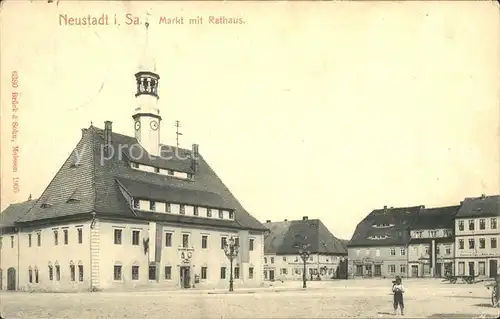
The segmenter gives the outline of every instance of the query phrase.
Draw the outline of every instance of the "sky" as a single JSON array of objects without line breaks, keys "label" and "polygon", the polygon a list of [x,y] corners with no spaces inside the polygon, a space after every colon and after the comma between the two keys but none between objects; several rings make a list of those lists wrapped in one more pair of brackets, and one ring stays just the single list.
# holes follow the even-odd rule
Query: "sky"
[{"label": "sky", "polygon": [[[500,65],[500,19],[497,2],[376,2],[186,2],[83,2],[62,0],[58,4],[41,1],[2,1],[1,20],[1,208],[40,195],[79,141],[82,129],[93,125],[103,129],[105,119],[113,121],[113,131],[129,135],[135,134],[132,116],[135,106],[135,73],[145,45],[145,20],[150,21],[149,43],[160,77],[161,141],[166,144],[176,145],[175,120],[181,122],[180,146],[189,149],[196,142],[203,156],[248,211],[262,222],[300,219],[304,216],[321,219],[335,236],[349,240],[357,224],[371,211],[384,206],[457,205],[463,198],[500,193],[499,137]],[[60,16],[75,17],[95,16],[108,15],[109,25],[81,26],[60,24]],[[243,18],[244,24],[208,24],[209,16]],[[12,92],[17,92],[17,136],[12,140]],[[160,24],[160,17],[185,19],[183,25]],[[141,20],[139,25],[126,25],[126,13]],[[205,23],[197,25],[188,24],[188,18],[202,16]],[[17,172],[13,172],[14,155],[12,149],[18,145]],[[18,87],[12,89],[13,76]],[[113,24],[115,14],[120,25]]]}]

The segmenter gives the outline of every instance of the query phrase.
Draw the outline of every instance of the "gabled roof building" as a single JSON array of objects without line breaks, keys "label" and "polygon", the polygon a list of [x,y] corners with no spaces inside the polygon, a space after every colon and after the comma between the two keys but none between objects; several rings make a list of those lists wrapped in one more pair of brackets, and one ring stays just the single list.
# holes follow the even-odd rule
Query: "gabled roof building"
[{"label": "gabled roof building", "polygon": [[386,207],[374,210],[369,214],[358,224],[348,245],[349,273],[351,277],[393,277],[397,275],[407,277],[407,248],[410,238],[410,230],[415,223],[419,212],[425,208],[423,205],[408,207]]},{"label": "gabled roof building", "polygon": [[263,279],[264,233],[268,230],[244,208],[203,157],[197,144],[193,144],[191,150],[160,143],[161,120],[158,91],[159,76],[154,63],[147,54],[135,76],[137,84],[137,105],[132,116],[134,136],[129,136],[112,131],[112,122],[106,121],[103,129],[93,126],[83,129],[80,141],[37,200],[10,206],[1,216],[11,216],[16,211],[16,218],[5,218],[17,244],[18,251],[2,245],[2,270],[8,269],[12,276],[3,271],[2,278],[10,289],[35,290],[98,290],[161,286],[187,288],[195,286],[224,287],[229,284],[229,261],[223,249],[230,237],[236,237],[239,244],[239,253],[234,262],[234,285],[259,286]]},{"label": "gabled roof building", "polygon": [[265,255],[264,260],[264,275],[266,280],[302,280],[304,263],[300,256],[300,249],[306,249],[310,256],[306,262],[306,273],[308,280],[317,278],[324,279],[342,277],[342,271],[338,271],[339,266],[343,267],[343,263],[347,255],[347,249],[344,241],[335,237],[319,219],[310,219],[305,215],[302,220],[296,220],[277,222],[272,222],[269,220],[264,224],[269,230],[265,237],[264,251]]},{"label": "gabled roof building", "polygon": [[461,206],[456,215],[454,220],[455,234],[455,271],[457,275],[474,275],[474,276],[495,278],[500,272],[500,231],[499,227],[500,217],[500,195],[488,196],[485,194],[477,197],[466,198],[462,201]]},{"label": "gabled roof building", "polygon": [[410,240],[408,249],[409,277],[443,277],[447,274],[453,274],[454,249],[454,218],[461,206],[449,206],[447,207],[426,208],[419,212],[418,216],[410,232]]}]

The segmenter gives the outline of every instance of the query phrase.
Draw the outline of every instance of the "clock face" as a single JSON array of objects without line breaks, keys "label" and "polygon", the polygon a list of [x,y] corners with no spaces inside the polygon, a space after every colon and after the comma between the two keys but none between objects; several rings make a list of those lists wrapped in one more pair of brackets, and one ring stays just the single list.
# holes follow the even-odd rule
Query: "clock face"
[{"label": "clock face", "polygon": [[154,121],[151,121],[150,123],[151,129],[156,130],[158,129],[158,122]]},{"label": "clock face", "polygon": [[136,121],[135,124],[135,130],[139,130],[141,125],[140,126],[140,122],[138,121]]}]

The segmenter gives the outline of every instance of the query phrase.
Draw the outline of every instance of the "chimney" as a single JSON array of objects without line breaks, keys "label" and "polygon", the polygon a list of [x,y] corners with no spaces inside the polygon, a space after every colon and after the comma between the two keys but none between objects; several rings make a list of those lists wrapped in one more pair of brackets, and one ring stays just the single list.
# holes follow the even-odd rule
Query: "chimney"
[{"label": "chimney", "polygon": [[308,220],[308,216],[303,216],[302,220],[304,221]]},{"label": "chimney", "polygon": [[483,199],[483,201],[486,197],[486,195],[485,194],[481,194],[481,199]]},{"label": "chimney", "polygon": [[197,144],[192,144],[191,164],[191,167],[194,172],[196,172],[198,171],[199,161],[199,145]]},{"label": "chimney", "polygon": [[285,222],[287,222],[287,219],[284,219]]},{"label": "chimney", "polygon": [[32,195],[31,192],[28,198],[28,201],[31,201],[32,199]]},{"label": "chimney", "polygon": [[420,210],[421,213],[425,208],[425,205],[421,205],[419,210]]},{"label": "chimney", "polygon": [[105,121],[104,136],[105,144],[107,145],[111,145],[111,141],[112,127],[112,122],[110,121]]},{"label": "chimney", "polygon": [[87,130],[86,128],[82,128],[82,137],[86,134]]},{"label": "chimney", "polygon": [[270,223],[272,221],[270,220],[266,220],[266,223]]}]

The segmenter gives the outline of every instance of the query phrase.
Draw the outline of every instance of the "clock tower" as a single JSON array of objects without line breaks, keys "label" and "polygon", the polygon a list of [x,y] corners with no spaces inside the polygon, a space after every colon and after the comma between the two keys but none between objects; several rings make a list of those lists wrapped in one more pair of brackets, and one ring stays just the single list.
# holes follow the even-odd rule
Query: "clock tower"
[{"label": "clock tower", "polygon": [[161,119],[158,102],[159,98],[158,93],[159,76],[156,72],[156,65],[154,59],[149,51],[148,42],[148,34],[149,23],[146,21],[146,40],[145,51],[140,63],[138,71],[135,75],[137,87],[137,91],[135,95],[137,103],[133,117],[134,123],[135,136],[141,145],[150,155],[159,156],[160,152],[160,125]]}]

